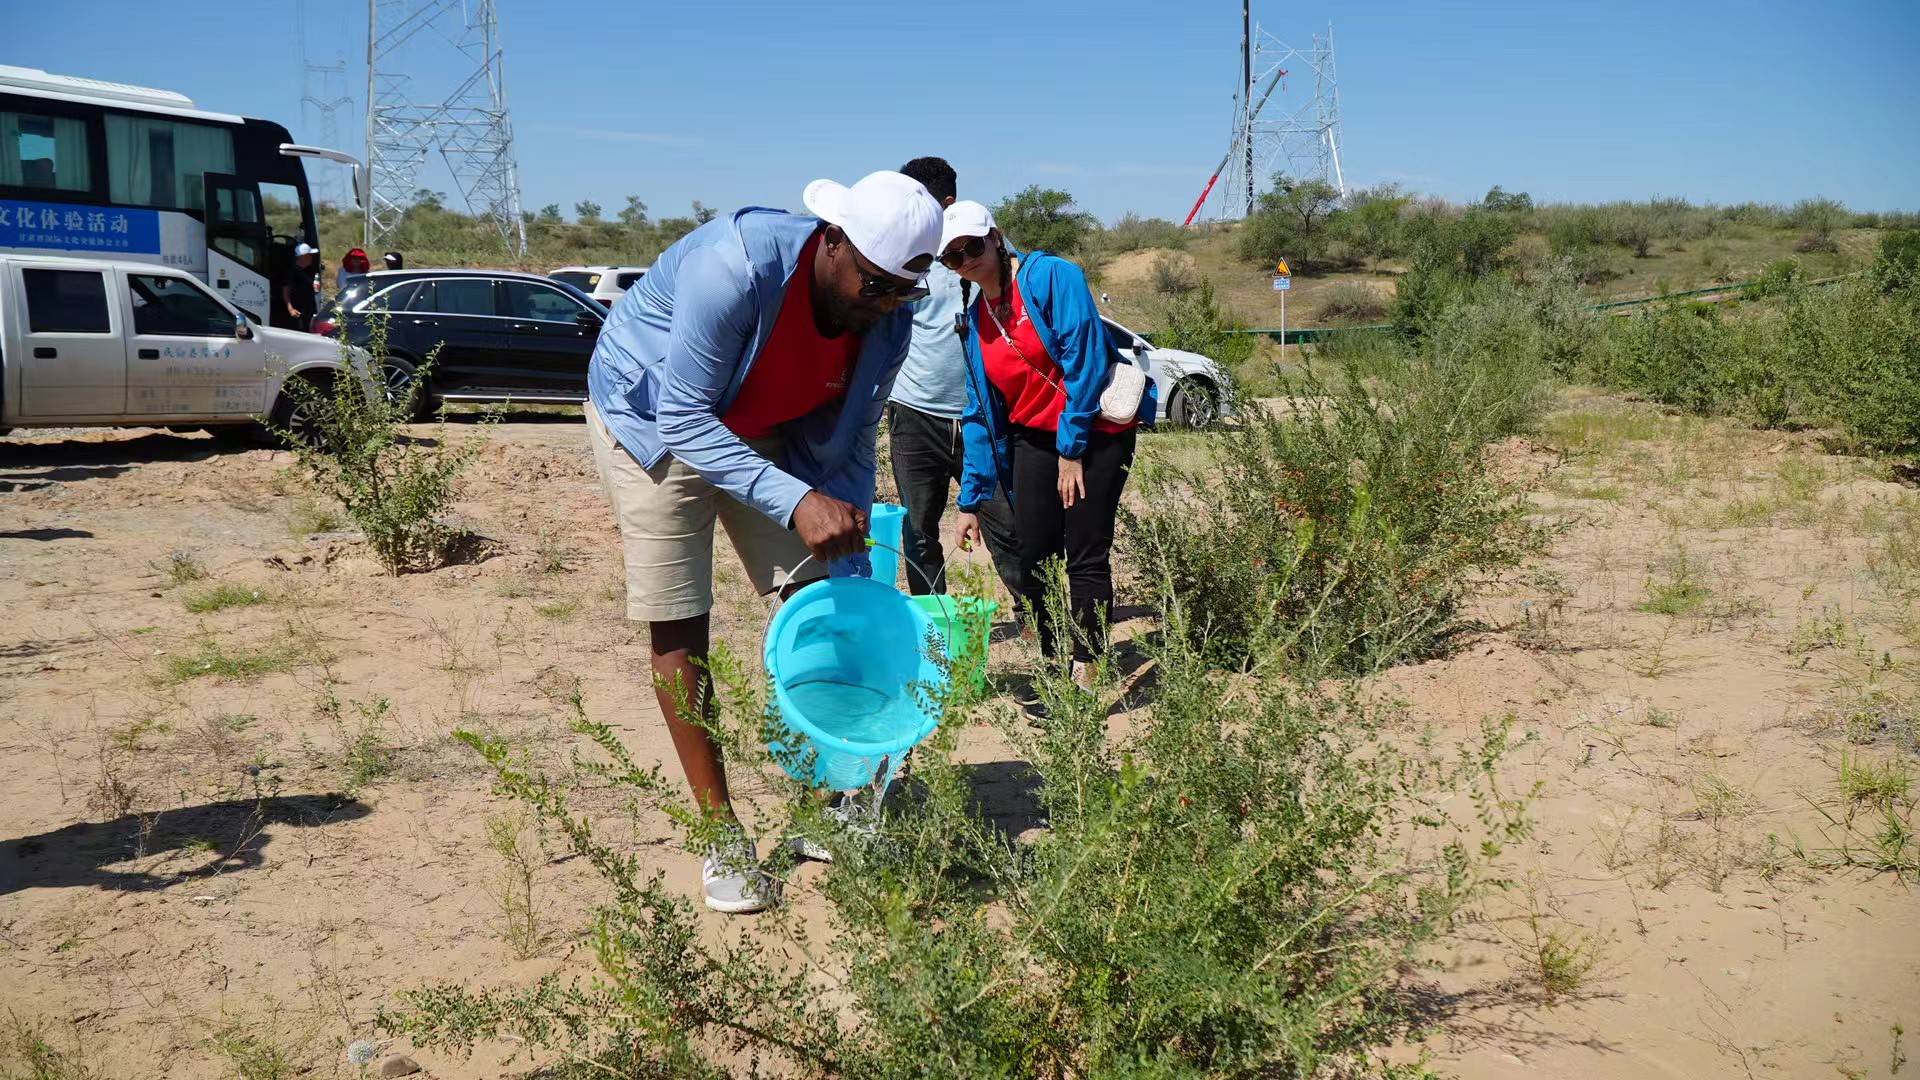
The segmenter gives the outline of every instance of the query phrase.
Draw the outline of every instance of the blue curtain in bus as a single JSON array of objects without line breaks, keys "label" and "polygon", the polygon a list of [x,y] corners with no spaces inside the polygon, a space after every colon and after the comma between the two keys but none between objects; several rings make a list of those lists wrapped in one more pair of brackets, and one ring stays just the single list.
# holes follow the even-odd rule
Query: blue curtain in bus
[{"label": "blue curtain in bus", "polygon": [[231,132],[214,126],[108,114],[106,121],[110,198],[113,202],[141,206],[199,210],[204,204],[203,174],[207,172],[232,173],[234,162]]},{"label": "blue curtain in bus", "polygon": [[47,117],[0,110],[0,184],[74,191],[88,191],[91,184],[85,120]]}]

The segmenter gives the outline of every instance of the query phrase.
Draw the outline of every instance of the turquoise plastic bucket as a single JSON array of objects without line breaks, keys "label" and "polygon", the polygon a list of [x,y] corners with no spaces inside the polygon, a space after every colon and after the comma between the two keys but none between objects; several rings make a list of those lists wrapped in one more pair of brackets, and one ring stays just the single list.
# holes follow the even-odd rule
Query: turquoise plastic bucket
[{"label": "turquoise plastic bucket", "polygon": [[944,694],[945,676],[922,648],[933,625],[926,614],[893,586],[869,579],[845,577],[818,580],[799,590],[776,611],[764,642],[764,659],[785,733],[768,747],[790,776],[820,788],[844,792],[866,786],[882,775],[890,779],[907,752],[933,731],[938,721],[937,700]]},{"label": "turquoise plastic bucket", "polygon": [[871,510],[869,534],[874,543],[869,552],[872,569],[872,580],[898,588],[899,562],[898,551],[902,548],[906,509],[896,504],[874,503]]}]

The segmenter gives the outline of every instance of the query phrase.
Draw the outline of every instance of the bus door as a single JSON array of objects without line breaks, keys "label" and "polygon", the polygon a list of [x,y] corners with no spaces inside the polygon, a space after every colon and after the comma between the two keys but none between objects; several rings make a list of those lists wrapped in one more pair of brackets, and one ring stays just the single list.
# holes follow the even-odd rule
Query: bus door
[{"label": "bus door", "polygon": [[268,324],[276,289],[270,279],[270,235],[258,186],[228,174],[204,173],[206,242],[208,251],[207,282],[214,290],[262,326]]}]

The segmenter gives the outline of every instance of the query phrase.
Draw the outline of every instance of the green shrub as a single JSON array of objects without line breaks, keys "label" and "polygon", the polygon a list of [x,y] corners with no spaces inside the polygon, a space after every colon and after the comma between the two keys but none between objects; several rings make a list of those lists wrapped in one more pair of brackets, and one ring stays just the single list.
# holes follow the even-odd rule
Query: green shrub
[{"label": "green shrub", "polygon": [[1611,336],[1610,347],[1598,371],[1603,382],[1639,392],[1658,402],[1701,415],[1717,412],[1728,398],[1728,388],[1719,376],[1729,339],[1719,312],[1713,305],[1670,303],[1656,307],[1651,305],[1624,320]]},{"label": "green shrub", "polygon": [[[392,574],[436,566],[456,534],[446,520],[456,498],[458,479],[477,457],[486,442],[484,434],[452,442],[443,418],[436,439],[414,439],[402,430],[412,420],[412,400],[395,400],[385,389],[381,368],[384,351],[384,328],[376,325],[368,349],[373,358],[365,381],[344,375],[323,389],[294,377],[284,383],[298,407],[311,415],[308,436],[281,431],[316,491],[337,501],[362,533],[381,564]],[[416,371],[415,386],[427,385],[432,358]]]},{"label": "green shrub", "polygon": [[1252,357],[1257,345],[1254,335],[1231,332],[1245,329],[1245,325],[1225,311],[1217,301],[1211,280],[1203,275],[1195,288],[1168,301],[1163,309],[1162,328],[1152,335],[1154,344],[1160,347],[1182,349],[1208,356],[1230,371]]},{"label": "green shrub", "polygon": [[1885,233],[1881,236],[1879,265],[1876,269],[1883,274],[1892,271],[1905,274],[1910,277],[1920,277],[1920,230],[1899,230]]},{"label": "green shrub", "polygon": [[1803,251],[1835,251],[1839,248],[1833,237],[1835,231],[1849,225],[1851,216],[1843,205],[1829,198],[1817,197],[1798,201],[1787,215],[1787,225],[1805,231],[1796,247]]},{"label": "green shrub", "polygon": [[1065,191],[1031,186],[1003,199],[993,207],[995,221],[1012,243],[1025,250],[1040,250],[1065,257],[1073,256],[1097,223],[1092,216],[1075,210],[1073,197]]},{"label": "green shrub", "polygon": [[1388,308],[1388,316],[1400,340],[1417,344],[1430,336],[1436,322],[1445,311],[1470,299],[1474,291],[1474,282],[1448,265],[1417,264],[1396,279],[1394,296]]},{"label": "green shrub", "polygon": [[1390,301],[1366,281],[1345,280],[1334,283],[1320,292],[1316,319],[1322,323],[1374,323],[1386,317]]},{"label": "green shrub", "polygon": [[[954,760],[955,735],[967,718],[951,715],[914,755],[914,783],[894,793],[872,842],[842,834],[834,862],[807,884],[831,910],[830,923],[779,908],[724,936],[642,856],[601,836],[567,801],[575,786],[528,771],[505,742],[459,733],[495,769],[500,789],[533,809],[552,834],[595,869],[609,891],[587,937],[601,970],[595,980],[548,975],[533,987],[485,990],[458,983],[403,992],[378,1023],[418,1046],[464,1053],[483,1043],[544,1051],[596,1066],[593,1076],[721,1078],[752,1060],[753,1075],[952,1080],[980,1078],[1409,1075],[1376,1053],[1409,1029],[1409,997],[1399,993],[1400,973],[1482,887],[1484,861],[1526,834],[1523,801],[1500,796],[1492,771],[1510,742],[1499,726],[1453,756],[1398,746],[1382,734],[1391,712],[1346,696],[1222,679],[1176,636],[1158,653],[1156,701],[1127,735],[1108,736],[1103,703],[1070,694],[1061,679],[1042,680],[1047,726],[1001,725],[1030,770],[1040,827],[1015,842],[984,816],[974,788],[984,768]],[[725,707],[714,728],[735,770],[755,768],[788,797],[771,829],[818,829],[819,813],[794,783],[767,773],[763,698],[723,652],[715,665]],[[573,728],[596,742],[602,759],[581,763],[587,780],[613,788],[616,801],[695,821],[656,770],[639,768],[612,729],[576,717]],[[1475,811],[1455,818],[1427,809],[1448,803]]]},{"label": "green shrub", "polygon": [[1749,287],[1746,293],[1754,299],[1782,295],[1805,277],[1797,260],[1788,258],[1775,261],[1767,265]]},{"label": "green shrub", "polygon": [[1172,251],[1162,251],[1155,255],[1152,267],[1152,283],[1156,293],[1165,296],[1180,296],[1190,291],[1197,286],[1197,274],[1193,259],[1183,253]]},{"label": "green shrub", "polygon": [[1461,602],[1484,573],[1516,565],[1539,547],[1541,535],[1524,521],[1523,480],[1496,474],[1486,453],[1489,443],[1529,424],[1538,414],[1544,362],[1537,356],[1512,358],[1507,349],[1531,347],[1525,308],[1516,301],[1495,310],[1463,310],[1446,318],[1454,339],[1421,359],[1375,357],[1371,372],[1349,353],[1339,358],[1338,378],[1324,378],[1312,363],[1282,389],[1293,404],[1293,416],[1249,409],[1201,464],[1186,467],[1151,460],[1136,467],[1144,496],[1140,509],[1123,511],[1122,547],[1135,590],[1185,612],[1190,645],[1209,648],[1214,662],[1237,668],[1364,672],[1438,653],[1457,623]]},{"label": "green shrub", "polygon": [[1783,354],[1779,363],[1804,381],[1819,413],[1868,450],[1902,452],[1920,449],[1920,276],[1895,270],[1875,276],[1790,292],[1782,322]]},{"label": "green shrub", "polygon": [[1192,234],[1175,223],[1163,218],[1143,218],[1129,211],[1111,226],[1095,229],[1083,238],[1081,249],[1090,262],[1133,251],[1157,249],[1179,250],[1186,246]]}]

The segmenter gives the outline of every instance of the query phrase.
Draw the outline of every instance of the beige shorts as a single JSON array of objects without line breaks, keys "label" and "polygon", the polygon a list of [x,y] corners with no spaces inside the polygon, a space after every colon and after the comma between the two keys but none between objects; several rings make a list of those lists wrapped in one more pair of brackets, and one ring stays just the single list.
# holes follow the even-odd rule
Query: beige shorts
[{"label": "beige shorts", "polygon": [[[583,409],[596,466],[620,526],[626,574],[627,617],[634,621],[665,622],[708,614],[713,606],[713,540],[715,519],[723,524],[755,590],[764,595],[787,583],[789,574],[798,566],[797,581],[826,577],[827,568],[815,560],[804,563],[810,551],[794,532],[711,484],[688,466],[669,455],[648,470],[615,440],[591,402]],[[747,440],[756,452],[780,461],[781,438]]]}]

